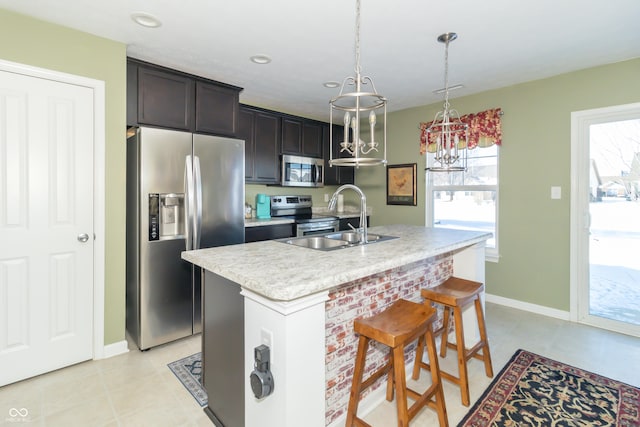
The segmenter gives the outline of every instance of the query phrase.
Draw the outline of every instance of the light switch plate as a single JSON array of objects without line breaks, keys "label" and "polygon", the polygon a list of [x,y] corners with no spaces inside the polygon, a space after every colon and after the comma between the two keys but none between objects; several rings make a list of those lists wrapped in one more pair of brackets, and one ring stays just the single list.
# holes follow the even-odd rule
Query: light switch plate
[{"label": "light switch plate", "polygon": [[561,199],[561,187],[559,186],[552,186],[551,189],[551,199]]}]

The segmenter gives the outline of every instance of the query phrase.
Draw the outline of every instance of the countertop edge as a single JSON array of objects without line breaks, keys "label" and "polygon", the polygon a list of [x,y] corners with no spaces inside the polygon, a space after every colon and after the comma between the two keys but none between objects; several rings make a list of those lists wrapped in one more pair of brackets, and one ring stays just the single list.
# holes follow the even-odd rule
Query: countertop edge
[{"label": "countertop edge", "polygon": [[336,251],[325,252],[283,244],[277,241],[267,241],[182,252],[182,258],[190,262],[237,283],[247,289],[272,300],[289,301],[331,289],[343,284],[377,273],[468,247],[484,241],[491,237],[490,233],[464,231],[460,230],[437,229],[415,226],[382,226],[369,229],[377,234],[403,234],[399,239]]}]

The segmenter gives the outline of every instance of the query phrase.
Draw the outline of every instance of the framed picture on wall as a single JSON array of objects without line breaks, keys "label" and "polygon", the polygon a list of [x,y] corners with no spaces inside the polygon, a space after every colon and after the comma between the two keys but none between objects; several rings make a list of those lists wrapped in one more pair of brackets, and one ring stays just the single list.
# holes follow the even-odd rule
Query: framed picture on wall
[{"label": "framed picture on wall", "polygon": [[417,163],[410,164],[388,165],[387,168],[387,205],[404,205],[417,206],[417,195],[416,191],[417,179],[416,175],[417,169]]}]

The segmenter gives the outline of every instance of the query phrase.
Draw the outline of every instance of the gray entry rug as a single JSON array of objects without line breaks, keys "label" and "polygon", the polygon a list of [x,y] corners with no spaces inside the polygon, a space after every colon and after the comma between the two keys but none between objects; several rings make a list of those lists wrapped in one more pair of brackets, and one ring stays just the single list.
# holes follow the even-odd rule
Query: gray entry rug
[{"label": "gray entry rug", "polygon": [[207,393],[202,386],[202,360],[201,353],[198,353],[167,364],[169,368],[202,407],[206,406],[208,401]]}]

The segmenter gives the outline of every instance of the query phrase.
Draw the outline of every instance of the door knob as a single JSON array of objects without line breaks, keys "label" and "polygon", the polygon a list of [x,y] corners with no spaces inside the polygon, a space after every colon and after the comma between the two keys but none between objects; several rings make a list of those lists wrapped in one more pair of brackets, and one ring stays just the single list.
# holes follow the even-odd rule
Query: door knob
[{"label": "door knob", "polygon": [[77,235],[77,240],[80,242],[84,243],[88,241],[89,239],[89,238],[88,234],[84,233]]}]

